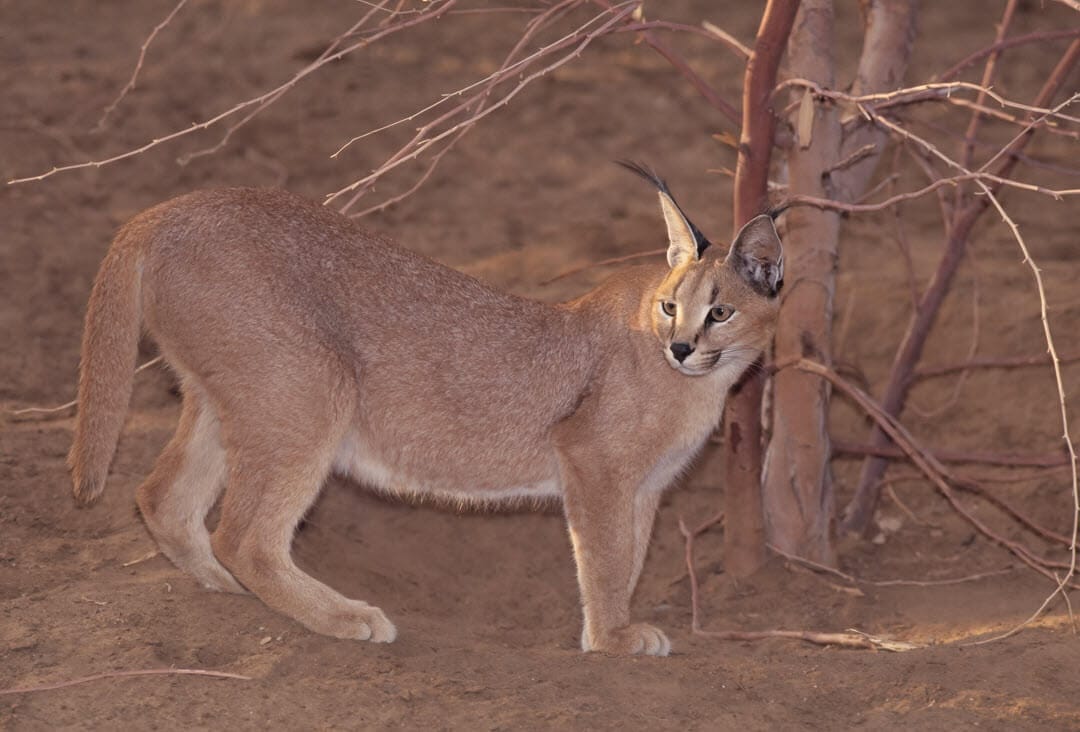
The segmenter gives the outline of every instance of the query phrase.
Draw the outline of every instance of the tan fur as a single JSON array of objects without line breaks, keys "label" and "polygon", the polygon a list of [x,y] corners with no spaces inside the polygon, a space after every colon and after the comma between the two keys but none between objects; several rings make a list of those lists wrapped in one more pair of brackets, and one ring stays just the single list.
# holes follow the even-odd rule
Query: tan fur
[{"label": "tan fur", "polygon": [[[392,641],[397,631],[378,608],[345,597],[299,570],[290,558],[294,529],[331,471],[350,475],[383,491],[480,503],[558,496],[564,504],[578,570],[585,621],[582,642],[584,650],[665,655],[671,647],[661,630],[630,620],[630,599],[639,576],[661,492],[685,468],[718,422],[726,391],[770,340],[778,299],[758,293],[735,257],[708,250],[699,258],[675,232],[676,266],[651,265],[622,270],[579,300],[555,306],[513,297],[364,232],[334,212],[280,191],[232,189],[192,193],[145,211],[121,230],[101,268],[89,302],[79,388],[80,407],[70,461],[77,500],[89,503],[101,493],[130,396],[136,346],[142,322],[180,378],[185,402],[179,428],[136,496],[148,527],[167,556],[209,588],[252,593],[317,632],[345,638]],[[740,252],[779,259],[779,243],[766,216],[736,241]],[[704,328],[706,314],[719,302],[735,308],[731,320]],[[221,521],[210,537],[203,520],[223,490]],[[695,351],[680,365],[668,347],[675,341],[694,343]],[[660,312],[661,300],[677,303],[675,319]],[[716,364],[704,354],[724,348]]]}]

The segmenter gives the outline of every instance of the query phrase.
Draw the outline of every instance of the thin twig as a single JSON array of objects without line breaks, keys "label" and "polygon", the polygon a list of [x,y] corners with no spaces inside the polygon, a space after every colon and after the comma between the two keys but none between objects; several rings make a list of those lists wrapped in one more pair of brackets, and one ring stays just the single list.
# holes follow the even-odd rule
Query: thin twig
[{"label": "thin twig", "polygon": [[107,119],[129,92],[135,89],[138,76],[142,69],[147,51],[149,47],[159,33],[168,25],[187,2],[187,0],[180,0],[170,12],[150,33],[142,44],[136,65],[128,81],[113,101],[104,110],[94,129],[96,131],[103,130]]},{"label": "thin twig", "polygon": [[[698,74],[690,66],[682,57],[657,38],[648,27],[658,25],[654,23],[632,23],[627,25],[626,30],[641,30],[641,38],[685,77],[704,99],[737,126],[741,123],[741,114],[735,107],[721,97],[719,93]],[[731,35],[722,32],[714,35],[706,33],[709,37],[718,38],[739,54],[740,50],[730,44]],[[612,7],[608,0],[592,0],[597,4],[608,9]],[[686,29],[701,30],[694,27],[686,27]],[[748,58],[747,54],[743,53],[742,58]]]},{"label": "thin twig", "polygon": [[916,515],[914,511],[905,504],[899,497],[891,484],[884,485],[884,491],[899,509],[914,523],[919,526],[934,526],[928,522],[923,521]]},{"label": "thin twig", "polygon": [[[15,416],[21,416],[29,414],[50,414],[68,409],[77,405],[78,399],[53,407],[30,407],[17,410],[11,410],[9,413]],[[136,368],[133,373],[137,374],[163,361],[163,356],[160,355]]]},{"label": "thin twig", "polygon": [[[983,85],[969,82],[956,81],[950,82],[932,82],[886,92],[858,95],[853,95],[831,89],[827,89],[812,81],[801,78],[791,78],[778,85],[774,93],[791,86],[797,86],[805,88],[818,97],[855,105],[860,108],[876,109],[881,103],[888,102],[891,107],[903,101],[937,100],[955,104],[958,98],[953,95],[956,91],[971,91],[988,96],[1002,106],[1037,115],[1047,119],[1057,119],[1074,123],[1080,123],[1080,118],[1062,114],[1060,106],[1053,109],[1011,101]],[[964,100],[965,105],[971,105],[968,101]],[[1026,123],[1026,121],[1015,120],[1019,123]]]},{"label": "thin twig", "polygon": [[[970,373],[969,371],[962,371],[953,386],[952,392],[949,398],[932,408],[920,408],[913,399],[909,399],[908,407],[922,419],[933,419],[943,414],[957,402]],[[973,266],[972,325],[972,332],[971,341],[966,358],[969,360],[974,358],[978,350],[980,329],[980,290],[977,266]]]},{"label": "thin twig", "polygon": [[537,283],[541,286],[546,286],[570,276],[593,268],[618,264],[633,260],[663,255],[666,250],[662,249],[644,251],[605,259],[577,266],[564,271],[548,279]]},{"label": "thin twig", "polygon": [[[987,95],[987,91],[991,85],[996,71],[997,61],[1003,49],[998,48],[987,56],[979,86],[983,88],[978,93],[975,107],[970,118],[969,123],[964,135],[964,142],[961,150],[960,163],[965,168],[970,168],[975,148],[974,142],[982,119],[981,107]],[[1003,12],[1002,19],[997,28],[995,44],[999,44],[1006,35],[1020,0],[1007,0],[1006,6]],[[959,206],[962,189],[956,189],[956,205]]]},{"label": "thin twig", "polygon": [[[1007,538],[994,531],[959,502],[950,484],[948,471],[926,449],[922,447],[902,424],[890,415],[867,394],[838,375],[831,368],[809,359],[801,358],[786,364],[778,365],[777,368],[794,367],[826,378],[832,385],[852,398],[880,427],[891,440],[908,454],[912,461],[927,476],[950,505],[970,524],[991,541],[1007,549],[1023,562],[1040,574],[1056,582],[1051,568],[1069,568],[1064,565],[1039,557],[1017,542]],[[1051,598],[1062,589],[1060,585]],[[1073,582],[1068,587],[1077,587]]]},{"label": "thin twig", "polygon": [[[194,159],[216,153],[225,147],[237,131],[274,103],[290,89],[282,88],[281,90],[262,101],[243,117],[229,126],[220,140],[215,145],[180,156],[176,161],[181,165],[187,165]],[[370,3],[371,9],[362,16],[360,20],[330,43],[311,64],[319,64],[339,48],[342,42],[356,34],[377,11],[383,10],[387,0],[383,0],[380,4]],[[397,13],[392,12],[383,22],[388,23]]]},{"label": "thin twig", "polygon": [[[405,163],[416,158],[434,145],[466,128],[473,126],[482,119],[505,106],[528,85],[578,57],[596,39],[611,32],[627,16],[631,14],[636,7],[632,0],[613,6],[614,11],[597,15],[576,31],[545,47],[544,52],[549,54],[569,46],[573,46],[567,53],[553,62],[519,79],[518,83],[494,103],[433,135],[433,127],[457,112],[471,107],[484,92],[467,100],[454,109],[420,128],[411,140],[373,172],[326,196],[324,204],[329,204],[347,193],[354,193],[351,199],[339,209],[344,213],[354,204],[356,200],[380,178]],[[611,16],[605,22],[587,32],[582,29],[593,25],[607,16]]]},{"label": "thin twig", "polygon": [[98,168],[136,156],[163,144],[200,130],[206,129],[243,110],[261,103],[296,85],[299,81],[326,65],[382,38],[417,24],[439,17],[452,7],[457,0],[433,0],[424,12],[413,19],[396,24],[368,36],[353,44],[302,69],[285,82],[267,92],[237,104],[215,116],[150,141],[141,146],[107,158],[87,162],[56,166],[44,173],[38,175],[12,179],[7,182],[11,185],[43,180],[59,173],[86,168]]},{"label": "thin twig", "polygon": [[826,199],[800,194],[792,196],[783,202],[789,206],[809,206],[848,213],[868,213],[880,211],[910,200],[919,198],[947,185],[953,186],[966,181],[980,181],[984,180],[1014,188],[1044,194],[1058,200],[1068,196],[1080,195],[1080,188],[1072,189],[1051,189],[987,173],[968,172],[963,174],[945,178],[939,178],[929,185],[917,190],[895,195],[881,202],[870,204],[853,204],[831,199]]},{"label": "thin twig", "polygon": [[1031,43],[1042,43],[1056,40],[1080,37],[1080,27],[1057,31],[1045,31],[1035,32],[1002,40],[992,45],[971,54],[937,76],[932,80],[942,82],[951,80],[967,67],[972,65],[992,54],[1002,50]]},{"label": "thin twig", "polygon": [[[916,368],[912,378],[918,380],[935,378],[958,372],[963,372],[976,369],[1008,369],[1052,365],[1054,358],[1048,353],[1035,356],[988,356],[973,358],[957,363]],[[1080,361],[1080,351],[1063,355],[1059,355],[1058,360],[1062,364]]]},{"label": "thin twig", "polygon": [[[1037,468],[1064,467],[1069,465],[1069,455],[1063,451],[1038,454],[995,453],[984,451],[970,451],[939,448],[930,451],[937,460],[946,463],[974,463],[1013,468],[1033,467]],[[879,457],[896,460],[904,460],[907,454],[902,450],[894,446],[881,446],[856,442],[840,439],[832,439],[832,448],[835,454],[844,454]]]},{"label": "thin twig", "polygon": [[800,640],[824,646],[835,646],[864,649],[879,649],[893,651],[904,651],[918,648],[915,644],[878,638],[857,631],[840,633],[782,630],[744,631],[716,631],[701,629],[699,617],[698,586],[693,558],[693,543],[695,538],[710,527],[722,521],[724,513],[719,513],[692,530],[688,529],[682,517],[678,521],[679,529],[685,540],[685,559],[691,592],[691,632],[696,635],[724,640],[747,641],[755,641],[779,638]]},{"label": "thin twig", "polygon": [[108,672],[62,681],[22,687],[16,687],[0,690],[0,695],[7,695],[37,692],[68,687],[104,679],[141,676],[160,675],[192,675],[253,681],[253,677],[227,672],[196,669],[149,669]]},{"label": "thin twig", "polygon": [[[531,54],[509,65],[505,64],[495,71],[482,78],[456,90],[441,94],[439,99],[417,111],[381,126],[352,137],[339,147],[330,157],[334,159],[355,143],[408,122],[414,121],[455,98],[460,98],[470,92],[498,81],[507,76],[522,71],[539,59],[565,46],[568,39],[574,38],[595,22],[601,16],[595,16],[571,33],[541,47]],[[533,19],[522,38],[515,46],[515,50],[521,46],[521,42],[537,31],[545,21],[574,6],[578,0],[565,0],[544,13],[541,17]],[[421,130],[428,129],[461,110],[470,107],[471,101],[460,105],[435,121],[424,126]]]},{"label": "thin twig", "polygon": [[953,585],[977,581],[991,577],[999,576],[1013,572],[1017,568],[1013,566],[954,578],[948,578],[936,580],[914,580],[904,579],[882,580],[871,580],[860,578],[837,569],[784,551],[772,544],[766,544],[770,550],[790,561],[800,564],[816,571],[832,575],[854,584],[859,584],[883,587],[892,586],[917,586],[924,587]]},{"label": "thin twig", "polygon": [[679,530],[685,538],[685,556],[691,592],[691,628],[694,633],[700,632],[700,627],[698,613],[698,585],[693,560],[693,542],[696,537],[712,526],[723,522],[724,512],[719,512],[711,518],[699,525],[692,531],[688,530],[682,516],[678,520]]},{"label": "thin twig", "polygon": [[[1073,522],[1070,546],[1070,562],[1064,578],[1036,611],[1031,619],[995,639],[1006,637],[1020,630],[1033,619],[1039,616],[1059,594],[1065,593],[1077,571],[1078,550],[1077,541],[1080,531],[1080,473],[1075,446],[1071,437],[1061,365],[1049,323],[1047,299],[1040,269],[1034,260],[1015,222],[1006,211],[991,188],[981,180],[974,181],[1008,226],[1024,256],[1024,262],[1031,270],[1035,283],[1039,301],[1040,315],[1045,340],[1052,360],[1063,432],[1062,436],[1069,454],[1071,467],[1073,507]],[[944,155],[929,143],[881,117],[871,113],[871,117],[877,122],[905,135],[921,144],[926,150],[962,173],[970,172],[963,166]],[[1072,61],[1080,51],[1080,41],[1074,41],[1069,51],[1054,72],[1071,68]],[[1080,92],[1073,95],[1045,115],[1049,115],[1080,98]],[[1010,149],[1022,139],[1018,136],[1003,149]],[[1024,134],[1034,127],[1037,120],[1033,119]],[[984,167],[991,165],[992,159]]]}]

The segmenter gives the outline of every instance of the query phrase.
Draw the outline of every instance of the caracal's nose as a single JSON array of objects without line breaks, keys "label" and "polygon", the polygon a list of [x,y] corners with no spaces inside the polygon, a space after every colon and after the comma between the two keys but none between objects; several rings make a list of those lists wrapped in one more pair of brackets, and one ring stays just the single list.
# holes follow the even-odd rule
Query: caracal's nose
[{"label": "caracal's nose", "polygon": [[680,342],[670,344],[670,351],[677,361],[681,363],[693,352],[694,347],[687,343]]}]

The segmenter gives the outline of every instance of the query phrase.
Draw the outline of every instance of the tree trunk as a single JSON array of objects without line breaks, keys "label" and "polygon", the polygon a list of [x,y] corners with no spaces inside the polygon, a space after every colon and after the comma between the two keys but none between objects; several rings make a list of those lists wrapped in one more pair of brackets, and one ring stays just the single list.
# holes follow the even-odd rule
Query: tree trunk
[{"label": "tree trunk", "polygon": [[[784,368],[774,376],[772,433],[766,453],[761,480],[767,539],[783,551],[829,565],[836,563],[831,530],[833,511],[829,445],[826,420],[830,389],[827,382],[810,373]],[[784,242],[785,286],[774,346],[774,360],[779,364],[806,356],[830,365],[830,340],[840,216],[836,212],[811,208],[795,208],[788,215]],[[787,154],[790,192],[826,198],[833,196],[825,174],[838,160],[841,138],[839,115],[836,105],[815,103],[807,90],[794,93],[795,100],[810,105],[808,118],[801,103],[795,107],[793,126],[797,135]],[[835,88],[833,0],[804,0],[797,16],[787,50],[791,65],[801,76],[826,88]]]},{"label": "tree trunk", "polygon": [[[827,428],[830,385],[812,374],[786,368],[775,375],[773,398],[773,432],[765,457],[762,490],[768,540],[783,551],[830,565],[836,561],[833,538],[834,502],[830,465],[831,452]],[[806,208],[791,210],[785,237],[786,286],[775,343],[775,361],[780,363],[808,356],[827,365],[831,364],[831,329],[840,222],[837,212]],[[851,202],[863,193],[873,176],[886,141],[885,132],[852,119],[848,133],[842,137],[839,111],[833,104],[813,104],[812,128],[799,123],[799,104],[792,123],[797,138],[788,153],[790,192]],[[914,37],[915,0],[873,0],[867,9],[864,43],[853,93],[862,94],[896,89],[901,84]],[[835,88],[833,0],[806,0],[801,8],[789,46],[790,65],[799,75],[826,88]],[[868,146],[874,151],[834,171],[836,164]],[[793,95],[800,102],[805,91]]]},{"label": "tree trunk", "polygon": [[[765,560],[764,534],[760,484],[761,458],[761,401],[763,385],[757,369],[752,368],[741,384],[729,395],[724,415],[725,491],[725,569],[734,577],[745,577],[758,569]],[[736,169],[734,199],[734,232],[763,210],[767,203],[767,183],[776,123],[772,100],[777,71],[799,4],[798,0],[768,0],[755,40],[754,53],[747,62],[743,91],[743,113]]]}]

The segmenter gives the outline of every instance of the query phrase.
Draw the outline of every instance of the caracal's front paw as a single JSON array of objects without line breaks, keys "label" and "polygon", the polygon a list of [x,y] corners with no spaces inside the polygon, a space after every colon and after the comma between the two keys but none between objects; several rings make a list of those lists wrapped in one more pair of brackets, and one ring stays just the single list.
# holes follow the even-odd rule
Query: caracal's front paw
[{"label": "caracal's front paw", "polygon": [[397,630],[380,609],[360,601],[349,600],[345,605],[302,622],[316,632],[334,637],[382,643],[394,642]]},{"label": "caracal's front paw", "polygon": [[594,638],[583,637],[583,650],[622,655],[638,655],[667,656],[671,649],[671,643],[662,631],[654,626],[644,623],[636,623],[628,626],[608,631]]}]

